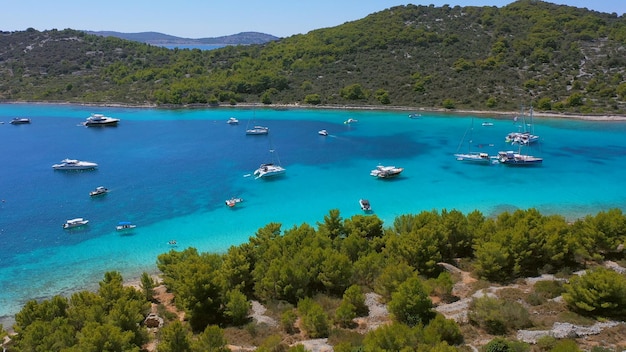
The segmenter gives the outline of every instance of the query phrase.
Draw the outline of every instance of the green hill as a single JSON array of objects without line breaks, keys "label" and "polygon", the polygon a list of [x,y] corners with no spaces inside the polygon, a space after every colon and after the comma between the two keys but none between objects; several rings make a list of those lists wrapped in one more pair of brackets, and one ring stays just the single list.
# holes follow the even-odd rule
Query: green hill
[{"label": "green hill", "polygon": [[11,100],[146,104],[235,104],[243,102],[356,105],[493,110],[517,110],[520,104],[534,104],[537,110],[606,114],[626,114],[626,18],[620,16],[533,0],[521,0],[504,7],[442,7],[410,5],[394,7],[336,27],[321,29],[259,45],[231,46],[210,51],[190,50],[170,50],[111,37],[101,37],[73,30],[39,32],[32,29],[22,32],[0,33],[0,100]]}]

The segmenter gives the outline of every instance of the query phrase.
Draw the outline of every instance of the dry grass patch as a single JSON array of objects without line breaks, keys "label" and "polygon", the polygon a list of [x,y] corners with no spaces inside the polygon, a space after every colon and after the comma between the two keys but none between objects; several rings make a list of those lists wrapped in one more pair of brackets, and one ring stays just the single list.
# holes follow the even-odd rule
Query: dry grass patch
[{"label": "dry grass patch", "polygon": [[576,340],[579,346],[580,346],[586,350],[590,350],[595,347],[603,347],[609,349],[609,351],[621,351],[626,350],[626,324],[621,324],[614,327],[607,329],[596,335],[587,336]]},{"label": "dry grass patch", "polygon": [[472,295],[478,291],[481,290],[489,288],[494,286],[494,284],[484,280],[476,280],[476,281],[468,283],[469,288],[469,292],[468,296]]},{"label": "dry grass patch", "polygon": [[243,328],[231,327],[224,328],[224,336],[229,344],[240,346],[259,346],[267,339],[272,336],[278,335],[282,335],[281,330],[276,327],[272,327],[266,324],[256,324],[256,322],[247,323]]},{"label": "dry grass patch", "polygon": [[574,324],[574,325],[587,326],[593,325],[597,321],[591,318],[583,316],[571,311],[566,310],[560,313],[556,316],[556,321]]},{"label": "dry grass patch", "polygon": [[352,346],[361,346],[364,338],[364,335],[357,332],[353,330],[341,329],[332,329],[328,338],[328,344],[335,346],[342,344],[349,344]]},{"label": "dry grass patch", "polygon": [[550,329],[555,322],[560,322],[559,318],[561,314],[568,312],[565,304],[553,301],[547,301],[541,305],[533,306],[528,308],[533,325],[538,329]]},{"label": "dry grass patch", "polygon": [[496,291],[496,294],[500,299],[512,302],[519,302],[517,303],[524,302],[525,298],[528,294],[521,289],[517,288],[506,287]]}]

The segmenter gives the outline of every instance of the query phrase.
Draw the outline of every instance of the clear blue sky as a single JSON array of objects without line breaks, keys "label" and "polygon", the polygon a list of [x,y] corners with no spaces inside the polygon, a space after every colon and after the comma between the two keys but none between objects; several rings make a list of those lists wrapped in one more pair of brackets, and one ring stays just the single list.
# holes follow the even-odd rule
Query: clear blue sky
[{"label": "clear blue sky", "polygon": [[[0,13],[0,31],[21,31],[31,27],[41,31],[51,29],[105,30],[131,33],[153,31],[188,38],[216,37],[250,31],[266,33],[284,38],[296,34],[303,34],[315,29],[331,27],[362,18],[370,14],[395,6],[408,4],[441,6],[447,4],[451,6],[505,6],[513,0],[455,0],[449,1],[437,0],[408,2],[404,0],[219,0],[109,0],[101,1],[68,0],[2,0],[2,9]],[[568,5],[597,11],[622,15],[626,12],[626,0],[551,0],[552,3]]]}]

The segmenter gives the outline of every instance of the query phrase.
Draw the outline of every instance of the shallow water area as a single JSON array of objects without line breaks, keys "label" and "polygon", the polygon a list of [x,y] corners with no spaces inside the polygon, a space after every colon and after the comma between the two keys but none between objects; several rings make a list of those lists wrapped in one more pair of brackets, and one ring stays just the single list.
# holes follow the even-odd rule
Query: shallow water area
[{"label": "shallow water area", "polygon": [[[106,271],[119,270],[126,280],[137,278],[142,271],[155,272],[157,254],[196,246],[200,251],[224,252],[229,246],[244,243],[261,227],[271,222],[281,223],[283,230],[305,223],[315,227],[331,209],[339,209],[343,219],[361,213],[358,199],[368,198],[374,213],[390,227],[396,215],[453,208],[465,213],[477,209],[489,217],[504,211],[534,207],[545,214],[561,214],[571,219],[611,208],[626,209],[626,189],[620,185],[626,174],[626,122],[593,121],[535,118],[534,127],[541,140],[530,152],[545,159],[541,167],[519,168],[500,165],[472,165],[455,160],[453,154],[466,147],[461,140],[473,120],[493,122],[493,126],[474,125],[472,146],[493,155],[513,147],[504,143],[506,134],[518,128],[512,117],[475,117],[456,114],[425,114],[413,120],[401,111],[372,111],[251,108],[161,109],[29,104],[0,104],[0,163],[0,234],[4,250],[0,260],[0,316],[8,322],[26,301],[96,287]],[[51,165],[67,157],[99,163],[97,170],[69,172],[52,170]],[[270,179],[255,179],[252,171],[277,156],[287,174]],[[93,112],[121,119],[118,127],[87,128],[80,124]],[[368,175],[379,164],[405,168],[399,177],[385,181]],[[245,136],[246,124],[251,121],[271,128],[268,136]],[[74,217],[88,218],[88,226],[64,231],[61,224]],[[122,234],[114,229],[118,221],[132,221],[138,228]],[[108,187],[108,194],[91,198],[88,193],[98,186]],[[31,117],[32,124],[9,125],[13,117]],[[231,209],[224,203],[233,196],[245,199]],[[226,124],[229,117],[239,118],[239,125]],[[320,129],[327,129],[329,136],[318,135]],[[351,118],[358,122],[343,123]]]}]

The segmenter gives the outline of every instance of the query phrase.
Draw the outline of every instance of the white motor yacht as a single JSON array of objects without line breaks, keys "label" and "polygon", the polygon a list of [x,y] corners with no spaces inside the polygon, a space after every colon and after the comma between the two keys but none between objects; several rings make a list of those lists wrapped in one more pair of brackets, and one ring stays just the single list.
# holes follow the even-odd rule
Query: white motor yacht
[{"label": "white motor yacht", "polygon": [[93,169],[97,168],[98,164],[93,162],[76,160],[77,159],[65,159],[60,162],[62,163],[52,165],[52,168],[56,170],[82,170]]},{"label": "white motor yacht", "polygon": [[318,130],[318,134],[322,136],[328,136],[328,131],[324,129],[323,129],[319,131]]},{"label": "white motor yacht", "polygon": [[83,218],[73,218],[75,219],[71,219],[67,220],[65,224],[63,224],[63,228],[66,229],[75,228],[80,227],[86,225],[89,221]]},{"label": "white motor yacht", "polygon": [[239,122],[239,120],[234,117],[230,117],[227,121],[228,124],[233,125],[237,125]]},{"label": "white motor yacht", "polygon": [[370,175],[373,176],[380,178],[391,178],[399,175],[404,169],[404,168],[397,167],[393,166],[385,166],[379,165],[376,169],[372,170],[371,169]]},{"label": "white motor yacht", "polygon": [[108,189],[107,188],[102,186],[99,186],[89,193],[90,196],[97,196],[102,195],[108,193]]},{"label": "white motor yacht", "polygon": [[120,120],[116,118],[108,117],[102,114],[92,114],[91,116],[87,118],[85,123],[84,124],[84,125],[89,127],[100,126],[116,126]]},{"label": "white motor yacht", "polygon": [[31,122],[30,118],[21,118],[15,117],[17,118],[13,118],[10,122],[10,124],[16,125],[21,124],[30,124]]}]

